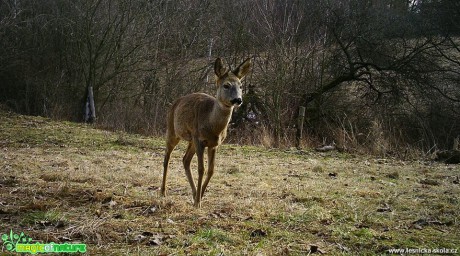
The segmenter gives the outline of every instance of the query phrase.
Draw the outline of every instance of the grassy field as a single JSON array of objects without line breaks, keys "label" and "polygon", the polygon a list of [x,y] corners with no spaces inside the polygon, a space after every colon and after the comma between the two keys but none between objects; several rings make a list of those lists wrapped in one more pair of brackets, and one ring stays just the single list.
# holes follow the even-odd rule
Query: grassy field
[{"label": "grassy field", "polygon": [[[270,150],[265,148],[233,145],[224,145],[218,150],[216,171],[200,210],[193,208],[190,188],[183,171],[181,159],[186,145],[182,143],[173,153],[169,181],[169,196],[163,199],[159,194],[164,146],[163,138],[152,138],[94,129],[85,125],[0,112],[0,233],[23,232],[37,241],[45,243],[86,243],[89,255],[290,255],[323,254],[364,255],[385,254],[391,248],[459,249],[460,234],[459,221],[460,203],[459,166],[420,161],[409,162],[392,159],[380,159],[334,152],[325,153],[291,150]],[[196,157],[191,168],[196,169]]]}]

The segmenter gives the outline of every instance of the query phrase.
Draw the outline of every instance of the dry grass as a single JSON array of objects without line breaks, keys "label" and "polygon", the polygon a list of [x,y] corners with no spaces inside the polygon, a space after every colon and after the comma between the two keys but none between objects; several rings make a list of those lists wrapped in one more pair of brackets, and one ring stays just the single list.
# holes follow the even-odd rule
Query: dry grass
[{"label": "dry grass", "polygon": [[89,254],[121,255],[126,254],[155,255],[306,255],[315,244],[319,251],[330,254],[381,254],[392,248],[458,248],[459,234],[460,187],[458,180],[460,166],[438,164],[427,162],[404,162],[391,159],[379,159],[335,153],[320,154],[294,150],[268,150],[256,147],[225,145],[218,150],[216,171],[204,200],[202,209],[193,209],[191,191],[185,177],[181,161],[185,146],[181,144],[173,154],[169,179],[169,197],[161,198],[158,192],[162,171],[163,139],[106,132],[83,125],[57,122],[42,118],[21,116],[0,112],[0,232],[5,233],[11,229],[17,232],[22,231],[36,240],[44,242],[82,242],[87,244]]}]

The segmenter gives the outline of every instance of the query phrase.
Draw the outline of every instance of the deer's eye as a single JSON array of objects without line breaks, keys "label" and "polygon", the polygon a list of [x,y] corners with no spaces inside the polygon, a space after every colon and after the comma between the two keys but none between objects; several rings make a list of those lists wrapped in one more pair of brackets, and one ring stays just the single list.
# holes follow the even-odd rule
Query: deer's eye
[{"label": "deer's eye", "polygon": [[230,85],[229,84],[225,84],[223,85],[224,89],[229,89],[230,87]]}]

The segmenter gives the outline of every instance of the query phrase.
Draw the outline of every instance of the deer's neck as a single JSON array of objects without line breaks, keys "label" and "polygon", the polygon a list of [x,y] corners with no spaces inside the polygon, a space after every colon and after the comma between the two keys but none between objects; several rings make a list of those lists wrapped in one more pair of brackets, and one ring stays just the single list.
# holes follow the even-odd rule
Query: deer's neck
[{"label": "deer's neck", "polygon": [[232,113],[233,109],[233,105],[229,107],[225,105],[218,101],[216,101],[216,104],[214,104],[211,114],[211,120],[210,120],[213,127],[213,131],[217,133],[218,134],[222,133],[226,129],[231,118]]}]

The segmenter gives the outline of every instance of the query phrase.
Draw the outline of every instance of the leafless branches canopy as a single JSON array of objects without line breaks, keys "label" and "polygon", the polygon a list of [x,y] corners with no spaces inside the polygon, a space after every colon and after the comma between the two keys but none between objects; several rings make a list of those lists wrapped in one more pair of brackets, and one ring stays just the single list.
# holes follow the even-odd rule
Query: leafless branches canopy
[{"label": "leafless branches canopy", "polygon": [[187,0],[172,1],[166,0],[58,0],[42,1],[0,0],[0,101],[3,106],[18,112],[77,121],[81,120],[87,88],[93,87],[98,117],[97,124],[106,128],[151,134],[164,134],[166,110],[173,99],[191,92],[213,92],[212,60],[219,56],[225,57],[233,67],[249,56],[254,62],[254,71],[244,80],[245,104],[234,116],[230,139],[240,143],[260,143],[272,146],[288,146],[294,143],[298,107],[306,106],[305,130],[308,134],[306,144],[324,141],[350,148],[358,146],[387,153],[396,148],[413,147],[421,149],[450,148],[453,139],[460,135],[460,6],[457,0],[416,1],[386,0],[335,0],[323,1],[275,0],[235,1]]}]

